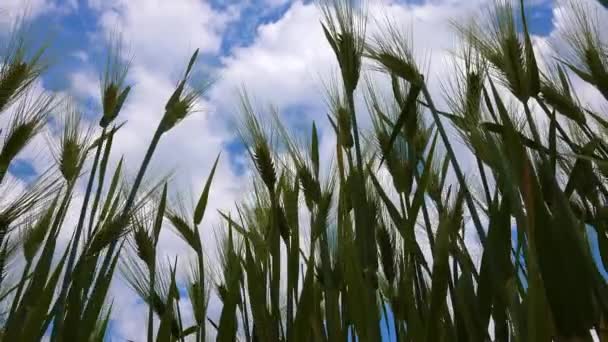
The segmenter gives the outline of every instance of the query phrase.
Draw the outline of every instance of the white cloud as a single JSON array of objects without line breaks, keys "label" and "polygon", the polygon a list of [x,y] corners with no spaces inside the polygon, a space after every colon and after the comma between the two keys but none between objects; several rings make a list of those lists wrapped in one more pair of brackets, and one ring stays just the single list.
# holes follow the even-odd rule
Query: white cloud
[{"label": "white cloud", "polygon": [[0,4],[0,28],[4,29],[8,27],[13,23],[15,19],[24,16],[31,20],[41,15],[52,13],[59,15],[66,14],[77,8],[76,0],[4,0]]},{"label": "white cloud", "polygon": [[[283,107],[314,103],[322,105],[323,95],[320,80],[327,80],[330,73],[336,74],[337,66],[333,52],[330,48],[321,30],[319,12],[314,4],[296,1],[278,21],[258,26],[256,38],[251,45],[234,49],[230,55],[222,58],[221,80],[213,90],[211,99],[221,105],[233,103],[232,97],[225,96],[244,85],[257,98]],[[464,20],[470,18],[471,11],[487,1],[435,1],[422,5],[406,5],[386,1],[372,2],[369,6],[368,34],[372,35],[378,28],[377,22],[382,22],[385,17],[394,18],[395,22],[405,30],[413,31],[411,35],[418,60],[426,73],[428,64],[433,76],[429,78],[433,84],[437,72],[443,76],[449,66],[443,61],[455,47],[457,42],[450,20]]]},{"label": "white cloud", "polygon": [[25,13],[32,17],[35,17],[51,7],[50,1],[45,0],[4,0],[0,6],[0,13],[2,13],[2,16],[0,16],[0,25],[10,23],[12,19]]},{"label": "white cloud", "polygon": [[222,33],[227,23],[234,19],[238,13],[231,8],[225,11],[218,11],[214,9],[205,1],[191,0],[168,1],[156,0],[147,1],[139,0],[134,1],[126,0],[93,1],[90,5],[100,11],[100,24],[102,29],[106,34],[119,32],[123,34],[136,54],[135,58],[139,62],[153,69],[173,67],[176,60],[187,58],[196,48],[200,48],[202,53],[217,53],[221,44]]},{"label": "white cloud", "polygon": [[232,55],[222,58],[223,69],[219,72],[221,78],[211,95],[211,99],[228,111],[233,109],[235,91],[243,85],[256,97],[281,107],[298,104],[306,100],[320,99],[319,75],[325,74],[336,66],[333,61],[333,52],[329,50],[319,24],[319,15],[314,5],[295,2],[279,21],[258,26],[256,38],[250,46],[233,49]]},{"label": "white cloud", "polygon": [[72,73],[68,75],[69,83],[69,90],[72,95],[85,99],[96,98],[100,96],[99,78],[93,70],[87,69],[83,69]]}]

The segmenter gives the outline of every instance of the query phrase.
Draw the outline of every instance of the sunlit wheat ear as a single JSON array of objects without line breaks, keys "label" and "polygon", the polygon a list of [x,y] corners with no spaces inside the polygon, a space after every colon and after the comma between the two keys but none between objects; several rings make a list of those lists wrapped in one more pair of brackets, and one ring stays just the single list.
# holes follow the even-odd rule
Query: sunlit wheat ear
[{"label": "sunlit wheat ear", "polygon": [[423,78],[415,61],[411,44],[412,39],[407,37],[405,31],[401,28],[391,19],[385,18],[383,22],[378,23],[383,28],[379,32],[373,35],[369,44],[367,44],[366,51],[367,56],[379,65],[381,69],[386,71],[390,74],[393,74],[407,81],[414,86],[419,86],[423,83]]},{"label": "sunlit wheat ear", "polygon": [[120,270],[122,275],[131,289],[143,300],[152,307],[155,314],[160,318],[165,313],[166,307],[166,301],[169,291],[170,278],[168,269],[165,263],[159,263],[155,271],[156,277],[154,292],[152,294],[149,287],[149,282],[150,276],[145,264],[141,263],[137,257],[127,255],[121,259]]},{"label": "sunlit wheat ear", "polygon": [[242,91],[241,95],[240,122],[238,128],[238,133],[243,143],[247,146],[248,152],[256,168],[261,179],[270,192],[274,192],[277,179],[277,175],[272,147],[274,147],[275,137],[269,134],[267,129],[263,125],[261,120],[256,113],[250,100],[246,92]]},{"label": "sunlit wheat ear", "polygon": [[32,262],[43,242],[50,228],[52,219],[54,214],[59,196],[56,196],[54,200],[49,207],[39,213],[36,213],[30,224],[27,224],[24,230],[22,239],[23,243],[23,252],[26,262]]},{"label": "sunlit wheat ear", "polygon": [[[94,233],[87,250],[88,255],[92,256],[100,252],[105,248],[111,245],[118,243],[122,238],[126,236],[136,227],[137,219],[142,219],[150,215],[149,210],[153,200],[153,196],[164,183],[166,179],[162,179],[157,183],[153,183],[147,184],[137,197],[133,205],[126,211],[124,209],[126,205],[126,200],[130,186],[125,184],[121,188],[122,192],[114,198],[112,206],[106,214],[107,215],[101,225]],[[150,255],[146,255],[147,261],[151,261]],[[150,252],[149,248],[144,253]]]},{"label": "sunlit wheat ear", "polygon": [[207,91],[211,87],[213,80],[200,81],[196,82],[192,81],[192,71],[198,56],[198,50],[196,50],[190,60],[183,77],[177,85],[175,90],[165,105],[165,113],[161,122],[161,130],[164,134],[189,115],[202,109],[197,107],[200,99]]},{"label": "sunlit wheat ear", "polygon": [[541,92],[542,98],[547,104],[555,109],[559,113],[582,125],[586,123],[585,114],[576,95],[571,92],[571,83],[567,73],[566,73],[561,65],[555,64],[550,70],[546,77],[542,80],[541,87]]},{"label": "sunlit wheat ear", "polygon": [[474,46],[478,51],[492,66],[499,75],[502,83],[521,101],[526,101],[530,97],[536,95],[534,82],[538,72],[534,70],[527,70],[537,67],[527,62],[531,47],[524,40],[518,30],[515,10],[511,0],[496,0],[486,13],[486,20],[476,21],[466,26],[455,24],[464,39]]},{"label": "sunlit wheat ear", "polygon": [[199,325],[206,324],[206,317],[210,296],[211,289],[209,285],[205,280],[201,287],[200,278],[200,268],[196,265],[191,265],[189,274],[188,275],[188,279],[187,290],[192,308],[195,321]]},{"label": "sunlit wheat ear", "polygon": [[5,136],[3,140],[3,144],[0,153],[0,182],[7,171],[11,162],[28,144],[42,129],[46,123],[47,115],[55,108],[56,102],[54,96],[44,93],[37,96],[32,94],[25,94],[16,109]]},{"label": "sunlit wheat ear", "polygon": [[367,81],[366,102],[372,118],[372,122],[374,130],[374,143],[393,180],[393,185],[398,192],[409,195],[412,188],[414,167],[419,156],[424,150],[428,138],[420,118],[420,111],[417,107],[411,115],[417,116],[416,120],[410,120],[406,125],[406,129],[411,135],[411,143],[408,142],[404,134],[399,134],[393,142],[391,147],[390,135],[394,125],[397,121],[401,112],[400,106],[395,100],[391,101],[381,98],[372,81],[368,79]]},{"label": "sunlit wheat ear", "polygon": [[470,45],[465,45],[457,54],[453,62],[453,67],[454,71],[450,79],[442,85],[444,92],[444,97],[452,113],[461,117],[465,125],[464,129],[468,129],[476,127],[483,118],[482,97],[483,86],[487,76],[487,67],[485,59]]},{"label": "sunlit wheat ear", "polygon": [[150,213],[144,209],[133,216],[132,220],[133,230],[130,241],[139,258],[145,263],[151,272],[154,272],[153,268],[155,264],[156,252],[155,253],[154,239],[152,235],[152,228],[151,226],[153,218]]},{"label": "sunlit wheat ear", "polygon": [[219,226],[214,231],[215,235],[215,239],[219,243],[216,245],[217,251],[216,253],[219,259],[219,266],[215,268],[216,273],[215,282],[218,283],[225,281],[225,275],[227,270],[231,267],[231,259],[235,257],[242,258],[243,246],[243,242],[241,236],[235,233],[235,231],[230,222],[227,222],[226,225]]},{"label": "sunlit wheat ear", "polygon": [[[569,67],[580,77],[587,82],[595,86],[602,94],[608,100],[608,43],[606,33],[601,31],[599,21],[597,4],[585,3],[581,1],[562,1],[561,4],[560,14],[565,17],[566,24],[562,33],[563,37],[568,44],[567,56],[566,60]],[[557,50],[558,55],[563,54],[563,51]]]},{"label": "sunlit wheat ear", "polygon": [[74,182],[79,176],[81,170],[86,158],[91,138],[91,134],[92,130],[83,123],[82,114],[74,103],[65,102],[63,109],[61,124],[63,125],[62,130],[59,134],[58,141],[55,147],[55,157],[59,169],[65,180],[69,183]]},{"label": "sunlit wheat ear", "polygon": [[365,2],[356,0],[319,0],[318,5],[321,11],[322,17],[321,23],[326,38],[335,54],[340,67],[345,89],[348,93],[352,93],[356,88],[359,80],[361,67],[361,60],[365,45],[365,39],[367,20],[364,10]]},{"label": "sunlit wheat ear", "polygon": [[3,185],[1,190],[5,197],[0,200],[0,230],[3,224],[7,226],[32,211],[36,211],[47,205],[50,197],[56,195],[56,192],[60,190],[61,186],[59,177],[53,168],[41,173],[35,181],[11,196],[11,192],[10,185]]},{"label": "sunlit wheat ear", "polygon": [[182,198],[178,198],[176,201],[177,203],[167,207],[165,211],[165,217],[171,224],[179,237],[183,239],[195,252],[202,252],[202,246],[200,242],[200,238],[197,234],[195,228],[190,223],[191,221],[190,216],[185,208]]},{"label": "sunlit wheat ear", "polygon": [[[314,204],[318,204],[321,199],[321,178],[318,172],[318,153],[318,145],[314,148],[306,148],[304,143],[297,140],[299,136],[287,130],[281,121],[277,112],[274,112],[274,125],[280,133],[282,140],[288,151],[291,158],[285,165],[285,172],[293,172],[295,177],[300,181],[307,207],[312,210]],[[330,181],[332,176],[332,167],[328,168],[330,172],[328,176]]]},{"label": "sunlit wheat ear", "polygon": [[124,104],[132,86],[125,84],[131,61],[129,56],[124,56],[124,44],[121,36],[111,37],[107,45],[106,60],[104,71],[101,77],[101,97],[102,101],[103,115],[99,123],[101,127],[106,127],[115,120]]},{"label": "sunlit wheat ear", "polygon": [[386,226],[382,220],[380,220],[379,229],[376,230],[376,235],[382,268],[382,269],[387,280],[391,285],[394,282],[396,274],[396,253],[397,251],[395,243],[395,235]]},{"label": "sunlit wheat ear", "polygon": [[120,215],[112,218],[108,218],[100,228],[100,229],[96,231],[92,238],[87,250],[87,254],[92,257],[108,246],[118,241],[123,237],[127,235],[132,227],[132,223],[131,216]]},{"label": "sunlit wheat ear", "polygon": [[343,88],[339,85],[338,81],[335,77],[331,77],[324,83],[325,97],[325,101],[328,108],[329,115],[332,121],[336,126],[338,138],[338,142],[344,149],[349,149],[353,147],[352,122],[352,118],[348,110],[348,105]]},{"label": "sunlit wheat ear", "polygon": [[42,57],[45,51],[44,46],[37,49],[33,49],[27,39],[27,27],[22,18],[18,18],[9,34],[9,39],[6,50],[2,52],[3,56],[0,62],[0,113],[21,96],[38,77],[46,70],[47,66]]},{"label": "sunlit wheat ear", "polygon": [[450,164],[449,163],[449,158],[446,156],[442,158],[438,158],[434,159],[430,169],[428,189],[428,195],[438,208],[442,208],[442,198],[445,187],[446,179]]}]

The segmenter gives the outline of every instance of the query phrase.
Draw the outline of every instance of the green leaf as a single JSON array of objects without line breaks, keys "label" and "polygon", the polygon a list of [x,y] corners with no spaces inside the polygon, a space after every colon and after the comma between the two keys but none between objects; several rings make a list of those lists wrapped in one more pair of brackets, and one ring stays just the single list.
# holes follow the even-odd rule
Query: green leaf
[{"label": "green leaf", "polygon": [[[45,332],[43,328],[45,320],[46,320],[51,316],[48,312],[51,302],[55,294],[56,287],[69,251],[67,248],[64,254],[57,264],[53,272],[44,286],[36,291],[39,295],[24,308],[25,310],[24,320],[18,323],[23,337],[15,340],[24,341],[32,341],[39,340]],[[29,329],[22,329],[24,323]],[[8,338],[9,335],[3,336]],[[27,292],[24,296],[27,296]]]},{"label": "green leaf", "polygon": [[320,177],[319,176],[319,144],[317,130],[317,129],[315,124],[313,120],[312,130],[311,149],[311,157],[316,178]]},{"label": "green leaf", "polygon": [[[576,219],[571,211],[571,207],[564,193],[559,190],[557,182],[554,178],[550,181],[543,180],[542,184],[553,187],[551,202],[552,206],[552,215],[548,213],[543,205],[540,193],[535,192],[535,201],[536,213],[534,231],[538,262],[548,302],[554,317],[556,330],[562,336],[587,336],[598,318],[597,314],[596,297],[590,289],[596,288],[593,282],[593,275],[596,271],[591,255],[587,251],[587,245],[586,238],[581,234],[584,230],[584,224]],[[550,177],[544,172],[542,177]]]},{"label": "green leaf", "polygon": [[200,240],[196,233],[186,222],[183,218],[176,214],[171,213],[167,215],[167,218],[175,229],[181,238],[194,250],[198,252],[200,247]]},{"label": "green leaf", "polygon": [[479,317],[482,328],[487,328],[490,318],[492,312],[496,313],[499,307],[504,308],[504,304],[499,306],[495,304],[494,311],[491,310],[494,302],[504,302],[504,287],[507,282],[513,275],[513,268],[511,260],[511,233],[510,206],[508,197],[504,197],[502,202],[498,208],[498,200],[493,201],[494,204],[490,209],[488,216],[490,220],[488,228],[488,238],[482,256],[480,271],[480,277],[478,285]]},{"label": "green leaf", "polygon": [[427,324],[426,328],[425,341],[432,342],[439,340],[440,327],[444,313],[446,309],[446,298],[448,286],[449,272],[449,258],[450,238],[451,232],[455,229],[451,226],[454,222],[452,217],[443,217],[440,220],[436,235],[435,244],[435,249],[433,255],[433,267],[432,272],[431,287],[430,306],[426,320]]},{"label": "green leaf", "polygon": [[534,97],[539,93],[540,89],[540,79],[539,72],[535,56],[533,47],[528,29],[528,25],[527,20],[525,15],[525,11],[524,0],[520,0],[520,5],[521,17],[523,25],[524,33],[524,47],[525,53],[526,71],[528,78],[528,86],[530,90],[530,95]]},{"label": "green leaf", "polygon": [[421,87],[417,86],[412,86],[405,101],[405,103],[401,110],[401,112],[393,128],[387,147],[386,151],[383,152],[384,155],[388,155],[390,153],[397,138],[401,132],[402,128],[405,126],[408,131],[410,131],[415,128],[416,124],[416,101],[421,90]]},{"label": "green leaf", "polygon": [[158,242],[160,233],[162,226],[163,218],[165,214],[166,205],[167,201],[167,183],[164,183],[163,190],[159,204],[157,208],[156,216],[154,222],[153,228],[154,240],[154,245],[156,246]]},{"label": "green leaf", "polygon": [[[575,189],[582,198],[592,198],[594,194],[601,185],[600,181],[593,170],[593,166],[590,160],[582,157],[577,158],[572,169],[564,191],[565,196],[569,197]],[[585,145],[582,150],[583,155],[591,156],[598,147],[601,141],[597,140],[593,140]]]},{"label": "green leaf", "polygon": [[218,155],[213,165],[212,169],[208,178],[205,185],[195,209],[194,216],[194,221],[195,225],[199,225],[202,221],[207,204],[210,188],[213,178],[219,159],[220,155]]},{"label": "green leaf", "polygon": [[308,262],[300,296],[294,323],[294,333],[293,335],[294,341],[309,341],[312,339],[311,326],[315,319],[314,300],[315,285],[314,278],[314,257],[310,257]]},{"label": "green leaf", "polygon": [[[99,319],[108,293],[116,266],[121,252],[117,252],[114,256],[107,256],[111,262],[107,271],[102,268],[98,274],[98,276],[95,281],[91,286],[92,288],[85,308],[82,317],[82,321],[80,324],[85,325],[79,330],[86,334],[90,334],[94,332],[94,326]],[[66,323],[65,327],[69,329],[70,325]]]},{"label": "green leaf", "polygon": [[100,214],[99,221],[100,222],[105,218],[107,214],[111,204],[114,198],[114,194],[115,194],[121,177],[121,173],[123,162],[123,158],[121,158],[114,172],[106,198]]},{"label": "green leaf", "polygon": [[267,307],[267,297],[266,293],[268,289],[265,275],[259,267],[252,254],[247,240],[245,243],[245,259],[244,266],[247,276],[247,287],[249,295],[250,305],[253,317],[253,322],[255,326],[255,332],[262,341],[275,341],[278,337],[274,336],[274,331],[271,319],[271,315]]},{"label": "green leaf", "polygon": [[241,266],[238,258],[233,249],[232,235],[230,230],[229,235],[229,244],[227,248],[224,269],[224,280],[223,289],[221,297],[222,303],[222,309],[218,326],[217,342],[232,342],[236,340],[236,334],[238,330],[237,317],[236,313],[237,307],[240,303]]},{"label": "green leaf", "polygon": [[186,70],[185,77],[186,78],[188,77],[191,71],[193,66],[196,61],[199,51],[197,48],[191,57]]}]

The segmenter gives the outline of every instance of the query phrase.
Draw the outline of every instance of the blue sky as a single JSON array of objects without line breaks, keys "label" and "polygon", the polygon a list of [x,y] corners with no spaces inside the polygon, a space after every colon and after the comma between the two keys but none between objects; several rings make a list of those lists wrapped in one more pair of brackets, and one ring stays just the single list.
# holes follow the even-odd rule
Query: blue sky
[{"label": "blue sky", "polygon": [[[309,132],[311,121],[316,120],[321,136],[321,158],[331,160],[333,139],[325,117],[325,107],[322,83],[337,73],[334,57],[323,37],[316,8],[310,1],[264,0],[2,0],[0,8],[15,16],[27,9],[31,19],[31,35],[34,40],[52,42],[47,54],[52,66],[37,87],[70,96],[94,123],[98,121],[99,101],[99,77],[104,61],[104,38],[119,31],[128,45],[132,66],[128,79],[133,91],[119,119],[129,121],[117,138],[111,164],[124,155],[127,170],[134,170],[138,165],[168,97],[185,63],[194,49],[201,48],[199,74],[212,76],[217,80],[201,103],[201,112],[188,118],[162,140],[148,174],[152,178],[176,172],[174,188],[196,198],[218,153],[222,150],[222,158],[215,178],[210,211],[231,208],[249,186],[246,158],[236,136],[233,123],[238,107],[238,90],[245,87],[263,113],[270,103],[276,106],[289,126],[296,131]],[[369,1],[370,12],[377,17],[392,16],[407,29],[412,29],[416,55],[427,60],[431,74],[430,89],[440,93],[440,84],[432,80],[448,76],[451,70],[444,62],[457,42],[449,21],[472,20],[492,0],[426,0],[404,1]],[[121,282],[115,285],[115,307],[112,334],[117,339],[139,339],[142,333],[138,318],[143,307]],[[550,55],[556,29],[565,25],[554,16],[555,3],[551,0],[526,0],[536,49]],[[26,182],[34,178],[49,160],[45,156],[49,137],[36,142],[11,169],[12,175]],[[170,233],[163,234],[160,247],[166,255],[182,254],[183,244]],[[211,214],[204,219],[211,228],[218,223],[218,215]],[[213,241],[212,228],[204,232],[208,241]],[[0,33],[10,24],[0,18]],[[593,103],[594,96],[591,92],[583,99]],[[212,300],[211,315],[219,309]],[[364,127],[370,121],[362,117]],[[445,104],[438,95],[439,106]],[[371,20],[369,31],[375,30]]]},{"label": "blue sky", "polygon": [[[92,1],[81,0],[75,1],[30,0],[16,2],[17,5],[9,6],[10,13],[17,13],[24,7],[31,15],[31,35],[36,41],[51,42],[47,55],[52,66],[42,79],[42,86],[49,91],[67,92],[76,97],[83,110],[93,120],[99,109],[99,98],[93,93],[79,94],[74,78],[86,71],[89,82],[96,81],[103,65],[104,45],[100,43],[108,31],[103,22],[108,13],[123,15],[126,10],[137,11],[136,6],[124,7],[124,1]],[[232,1],[211,0],[207,4],[210,11],[223,15],[227,13],[231,16],[227,24],[222,24],[218,46],[203,53],[202,60],[206,72],[222,77],[223,59],[234,56],[235,49],[245,49],[255,44],[259,27],[270,25],[282,19],[294,3],[286,0],[264,0]],[[544,37],[552,32],[553,5],[551,1],[534,1],[534,5],[528,6],[532,33]],[[22,159],[12,169],[13,174],[26,180],[33,177],[35,170],[26,159]],[[287,116],[298,117],[304,111],[315,109],[315,105],[300,102],[283,107]],[[426,6],[425,0],[405,0],[398,3],[404,6]],[[228,141],[222,146],[236,153],[242,152],[237,141]],[[237,173],[243,170],[237,159],[232,158],[232,166]],[[196,36],[189,40],[191,50],[197,47]],[[163,13],[153,13],[149,24],[154,25],[153,21]],[[304,128],[309,120],[303,120],[295,128]],[[132,50],[131,55],[137,64],[137,50]],[[139,32],[145,32],[147,28],[143,26],[135,28]],[[119,32],[123,29],[119,26],[110,29],[114,32]],[[310,5],[310,0],[297,3],[304,6]],[[154,2],[134,1],[145,6]],[[432,1],[437,7],[443,1]],[[129,42],[129,33],[125,33],[125,40]],[[170,66],[177,69],[180,65],[176,63]],[[86,86],[92,89],[93,83]],[[188,18],[184,20],[193,20],[196,18]],[[307,34],[303,29],[302,34]]]},{"label": "blue sky", "polygon": [[[137,11],[136,5],[131,8],[124,7],[124,1],[88,1],[50,1],[46,3],[39,0],[20,3],[9,8],[13,14],[25,7],[31,18],[31,36],[37,41],[51,42],[47,55],[53,65],[42,79],[42,86],[49,91],[73,92],[78,86],[73,78],[86,70],[90,81],[92,76],[98,76],[102,69],[104,58],[103,39],[108,30],[103,22],[108,13],[121,16],[125,10]],[[279,0],[224,1],[212,0],[206,3],[212,15],[230,13],[231,18],[224,24],[218,37],[219,43],[217,47],[204,52],[202,60],[208,73],[221,76],[223,59],[233,57],[235,49],[245,49],[256,42],[259,27],[270,25],[282,19],[285,14],[293,5],[291,1]],[[553,7],[550,1],[536,1],[529,9],[532,32],[540,36],[547,36],[552,30]],[[77,90],[75,96],[85,112],[93,119],[99,109],[99,100],[93,93],[81,94]],[[13,175],[30,180],[35,170],[26,160],[22,160],[12,168]],[[296,117],[303,111],[312,109],[307,103],[300,102],[284,107],[290,117]],[[402,6],[426,6],[423,0],[399,1]],[[230,151],[240,153],[238,142],[230,141],[223,145]],[[136,1],[140,7],[151,5],[154,1]],[[196,38],[188,40],[192,50],[197,47]],[[163,13],[152,13],[150,25]],[[241,171],[241,165],[234,159],[233,166],[237,172]],[[137,50],[131,50],[131,55],[137,64]],[[116,33],[123,30],[119,25],[110,29]],[[137,27],[138,31],[146,32],[147,27]],[[297,2],[305,7],[310,1]],[[129,31],[125,35],[125,40],[129,42]],[[441,1],[432,1],[433,4],[441,4]],[[183,20],[195,20],[194,16]],[[308,34],[303,29],[302,34]]]}]

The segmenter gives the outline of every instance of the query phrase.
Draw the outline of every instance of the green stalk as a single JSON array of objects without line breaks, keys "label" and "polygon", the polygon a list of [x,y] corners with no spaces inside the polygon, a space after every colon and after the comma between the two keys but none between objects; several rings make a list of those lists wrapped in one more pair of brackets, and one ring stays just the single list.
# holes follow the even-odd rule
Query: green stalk
[{"label": "green stalk", "polygon": [[280,291],[281,264],[280,249],[280,239],[278,221],[278,212],[276,196],[274,190],[271,190],[270,196],[272,209],[271,222],[271,251],[272,257],[271,280],[271,297],[272,315],[277,325],[273,333],[278,339],[279,332],[282,328],[280,316],[280,303],[279,299]]},{"label": "green stalk", "polygon": [[[576,151],[576,145],[572,142],[563,128],[556,119],[555,124],[556,122],[556,127],[560,134],[562,138],[569,146],[573,151]],[[548,117],[551,117],[551,112],[544,103],[544,102],[539,99],[536,99],[537,102],[543,110]]]},{"label": "green stalk", "polygon": [[534,140],[538,146],[542,146],[542,141],[539,134],[535,121],[532,115],[531,111],[527,102],[523,101],[522,102],[526,116],[529,126],[531,132],[534,139]]},{"label": "green stalk", "polygon": [[354,99],[354,95],[351,91],[351,93],[347,94],[347,99],[351,115],[352,123],[353,136],[355,148],[355,153],[357,164],[359,174],[362,179],[363,177],[363,167],[361,150],[360,145],[359,133],[356,114],[355,110]]},{"label": "green stalk", "polygon": [[490,205],[492,201],[491,197],[488,183],[486,175],[483,164],[482,165],[481,159],[477,156],[476,155],[476,159],[477,165],[479,170],[486,199],[488,206]]},{"label": "green stalk", "polygon": [[[153,137],[145,155],[135,180],[133,187],[132,187],[122,212],[120,215],[120,220],[126,219],[135,201],[135,198],[137,194],[137,191],[143,180],[144,175],[162,135],[164,133],[163,128],[163,120],[161,120]],[[110,245],[110,250],[113,250],[118,241],[114,240]]]},{"label": "green stalk", "polygon": [[25,283],[28,277],[28,273],[30,268],[31,268],[31,261],[27,261],[23,271],[22,276],[18,285],[17,291],[14,298],[12,303],[11,306],[8,317],[12,317],[15,312],[17,305],[20,300],[23,289],[24,289]]},{"label": "green stalk", "polygon": [[[375,270],[369,270],[369,268],[377,256],[373,253],[375,245],[375,231],[365,222],[364,211],[367,207],[365,196],[365,182],[363,170],[363,164],[360,144],[359,133],[354,101],[354,90],[347,93],[347,99],[350,111],[352,122],[352,126],[355,149],[355,155],[357,163],[358,177],[355,198],[355,215],[356,239],[358,247],[362,252],[363,268],[365,273],[364,278],[366,283],[367,297],[371,303],[375,303],[375,297],[376,295],[373,283],[374,282]],[[374,324],[370,324],[369,336],[380,336],[378,327]]]},{"label": "green stalk", "polygon": [[[423,217],[425,224],[425,228],[431,251],[432,253],[434,250],[434,238],[433,233],[431,228],[430,217],[427,209],[426,200],[423,199],[422,204],[422,209]],[[414,172],[415,180],[419,183],[421,178],[419,172],[418,168],[414,167]],[[406,213],[405,210],[403,213],[403,217],[406,217]]]},{"label": "green stalk", "polygon": [[87,211],[88,204],[92,190],[93,183],[95,176],[101,152],[102,145],[105,134],[105,128],[104,128],[99,138],[99,142],[90,174],[78,221],[72,245],[67,248],[71,248],[66,267],[61,291],[58,300],[59,305],[58,307],[55,324],[53,328],[52,341],[55,341],[63,326],[63,315],[65,307],[65,297],[71,281],[72,274],[72,270],[79,244],[83,226]]},{"label": "green stalk", "polygon": [[479,238],[482,245],[485,245],[486,235],[480,219],[471,194],[468,188],[461,168],[457,160],[442,122],[440,118],[430,94],[424,81],[422,84],[422,90],[428,104],[428,106],[432,114],[438,130],[445,145],[446,151],[454,169],[457,178],[463,190],[466,203],[474,223]]},{"label": "green stalk", "polygon": [[9,165],[5,164],[6,163],[1,163],[0,166],[0,183],[1,185],[6,175]]},{"label": "green stalk", "polygon": [[[150,303],[148,306],[148,311],[147,334],[147,342],[153,342],[153,332],[154,328],[153,319],[153,309],[152,302],[150,299]],[[149,269],[150,275],[150,281],[149,296],[152,296],[155,290],[156,263],[156,256],[155,254],[152,263]]]},{"label": "green stalk", "polygon": [[98,207],[103,189],[105,178],[106,169],[112,143],[114,133],[111,133],[107,140],[103,155],[101,161],[97,187],[95,197],[92,206],[89,219],[88,235],[89,239],[93,233],[93,227],[95,216],[97,212]]},{"label": "green stalk", "polygon": [[175,298],[175,305],[177,313],[178,328],[179,332],[180,335],[176,337],[182,342],[184,342],[184,338],[181,333],[183,330],[183,324],[180,306],[179,301],[180,303],[180,296],[178,292],[178,298]]},{"label": "green stalk", "polygon": [[327,230],[323,229],[321,233],[323,239],[321,242],[321,259],[323,266],[323,275],[325,282],[325,304],[326,318],[328,337],[329,341],[341,341],[342,339],[340,328],[340,315],[338,307],[338,296],[332,276],[331,271],[331,262],[329,252],[329,247],[328,243]]},{"label": "green stalk", "polygon": [[[204,266],[204,258],[202,249],[202,245],[197,251],[197,255],[199,266],[199,284],[200,290],[204,292],[205,271]],[[206,339],[206,323],[204,317],[198,330],[197,334],[201,334],[199,336],[201,342]],[[196,232],[197,237],[199,235],[197,227]],[[205,315],[206,317],[206,312]]]},{"label": "green stalk", "polygon": [[[42,264],[50,261],[42,259],[42,256],[49,255],[53,253],[55,246],[55,241],[57,237],[59,228],[62,224],[66,214],[71,198],[75,182],[68,182],[65,193],[60,203],[59,208],[51,226],[46,242],[33,274],[32,279],[17,310],[15,310],[15,314],[8,317],[4,331],[5,332],[4,339],[11,340],[11,335],[6,335],[11,332],[12,324],[21,324],[14,321],[22,322],[26,313],[24,309],[31,305],[34,298],[30,298],[26,295],[31,291],[32,283],[37,280],[41,282],[46,282],[47,279],[37,279],[44,276],[39,274],[40,267],[46,267]],[[43,326],[43,332],[46,330],[57,310],[58,302],[55,303]]]},{"label": "green stalk", "polygon": [[[293,271],[292,270],[292,263],[293,257],[291,245],[291,241],[287,239],[286,248],[286,254],[288,259],[287,264],[287,308],[286,331],[286,335],[287,339],[293,339],[292,333],[293,329],[293,299],[295,291],[294,286],[291,275]],[[294,233],[299,235],[299,232]]]},{"label": "green stalk", "polygon": [[155,150],[158,144],[163,133],[162,126],[163,122],[162,119],[153,137],[147,150],[132,187],[128,197],[121,215],[124,219],[127,216],[132,207],[134,203],[137,192],[143,180],[144,175],[151,160]]},{"label": "green stalk", "polygon": [[245,331],[246,341],[251,342],[252,340],[250,333],[249,320],[248,308],[247,307],[246,293],[244,285],[244,281],[242,279],[240,289],[241,287],[241,295],[243,306],[242,308],[244,328]]}]

